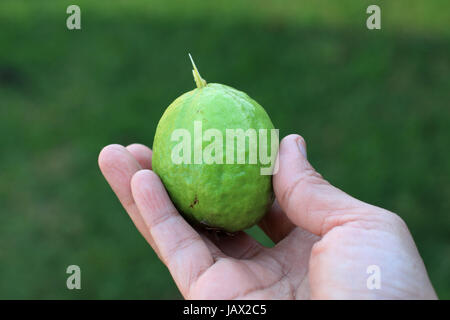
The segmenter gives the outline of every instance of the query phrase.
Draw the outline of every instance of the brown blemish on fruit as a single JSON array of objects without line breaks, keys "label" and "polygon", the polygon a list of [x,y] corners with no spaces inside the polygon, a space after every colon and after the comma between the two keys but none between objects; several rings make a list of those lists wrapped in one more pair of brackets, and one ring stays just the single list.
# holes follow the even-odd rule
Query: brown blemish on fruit
[{"label": "brown blemish on fruit", "polygon": [[198,204],[199,200],[198,202],[198,199],[196,194],[193,202],[193,203],[190,204],[190,207],[193,208],[194,208],[195,205]]}]

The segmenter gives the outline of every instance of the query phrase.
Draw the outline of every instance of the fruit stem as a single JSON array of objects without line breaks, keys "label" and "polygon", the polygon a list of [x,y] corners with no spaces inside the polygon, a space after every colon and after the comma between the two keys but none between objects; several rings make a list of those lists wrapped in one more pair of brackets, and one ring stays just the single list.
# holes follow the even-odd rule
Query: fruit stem
[{"label": "fruit stem", "polygon": [[189,52],[189,56],[192,63],[194,69],[192,71],[197,88],[202,88],[206,86],[207,84],[207,83],[201,76],[196,66],[190,53]]}]

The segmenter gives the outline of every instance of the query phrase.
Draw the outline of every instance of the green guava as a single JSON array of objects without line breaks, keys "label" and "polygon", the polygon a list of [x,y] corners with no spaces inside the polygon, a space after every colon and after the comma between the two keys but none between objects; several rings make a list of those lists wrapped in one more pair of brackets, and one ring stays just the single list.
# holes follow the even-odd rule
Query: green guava
[{"label": "green guava", "polygon": [[[231,233],[249,228],[261,219],[273,203],[272,174],[261,174],[261,168],[269,166],[261,161],[254,162],[254,148],[260,152],[261,140],[257,139],[257,146],[251,145],[256,142],[245,136],[245,145],[238,145],[238,139],[227,140],[227,130],[241,129],[245,132],[252,128],[258,136],[259,129],[265,129],[268,136],[274,127],[267,113],[258,103],[243,92],[222,84],[214,83],[207,84],[201,77],[192,60],[194,77],[197,88],[182,95],[170,104],[159,121],[154,138],[153,147],[152,170],[158,174],[175,206],[188,221],[215,230],[221,230]],[[272,144],[267,143],[267,157],[277,152]],[[239,152],[245,156],[245,161],[239,160]],[[278,134],[275,147],[278,148]],[[199,135],[199,124],[201,124],[201,132]],[[253,163],[250,159],[253,151]],[[267,136],[267,142],[271,141]]]}]

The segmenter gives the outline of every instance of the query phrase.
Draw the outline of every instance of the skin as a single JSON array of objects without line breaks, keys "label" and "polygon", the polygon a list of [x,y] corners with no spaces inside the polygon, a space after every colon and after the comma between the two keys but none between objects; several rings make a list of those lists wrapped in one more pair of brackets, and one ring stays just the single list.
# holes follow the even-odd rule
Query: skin
[{"label": "skin", "polygon": [[[140,232],[168,268],[182,295],[188,299],[437,299],[436,294],[429,280],[425,267],[405,222],[397,215],[384,209],[359,201],[328,183],[315,171],[306,158],[306,146],[303,138],[297,135],[289,135],[281,141],[279,153],[279,170],[272,180],[277,200],[272,209],[260,223],[260,227],[277,244],[272,248],[265,248],[244,232],[240,232],[233,237],[213,237],[190,226],[177,212],[159,178],[151,169],[151,150],[143,145],[135,144],[125,147],[118,145],[109,145],[102,150],[99,156],[100,169]],[[369,290],[366,283],[370,275],[366,271],[372,264],[380,267],[380,289]]]}]

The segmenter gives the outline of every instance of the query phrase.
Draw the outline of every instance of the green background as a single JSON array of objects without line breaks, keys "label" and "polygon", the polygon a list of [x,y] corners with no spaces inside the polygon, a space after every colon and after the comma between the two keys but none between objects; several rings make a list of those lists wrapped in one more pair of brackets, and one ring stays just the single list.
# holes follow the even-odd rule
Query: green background
[{"label": "green background", "polygon": [[[144,0],[100,1],[37,1],[1,0],[0,8],[0,298],[57,298],[70,299],[113,298],[142,299],[181,298],[166,269],[136,230],[98,170],[97,155],[103,146],[112,143],[129,144],[137,141],[151,146],[157,122],[165,109],[176,97],[194,87],[187,53],[191,52],[203,77],[208,81],[227,84],[247,93],[265,107],[282,136],[297,132],[307,139],[310,162],[332,183],[358,198],[393,211],[402,216],[410,228],[440,298],[450,298],[450,34],[450,1],[397,0],[393,1],[148,1]],[[66,27],[66,7],[73,2],[81,6],[82,31],[69,31]],[[368,4],[380,4],[382,11],[382,30],[369,31],[365,25]],[[65,269],[72,264],[80,265],[82,272],[82,290],[67,290]],[[255,227],[251,232],[265,243],[270,244]]]}]

